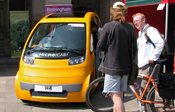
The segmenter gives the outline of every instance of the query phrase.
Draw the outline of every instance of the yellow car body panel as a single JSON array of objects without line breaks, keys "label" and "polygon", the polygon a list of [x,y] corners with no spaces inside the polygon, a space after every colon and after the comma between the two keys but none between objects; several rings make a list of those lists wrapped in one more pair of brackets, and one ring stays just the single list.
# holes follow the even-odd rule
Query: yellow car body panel
[{"label": "yellow car body panel", "polygon": [[[86,90],[89,84],[90,75],[88,75],[80,77],[62,78],[46,78],[34,77],[24,76],[20,74],[17,74],[16,77],[15,84],[15,88],[17,97],[23,100],[35,101],[44,102],[85,102],[85,96]],[[81,88],[79,92],[69,92],[69,94],[65,97],[56,97],[38,96],[32,96],[30,91],[26,90],[22,90],[20,87],[20,80],[21,80],[26,83],[29,83],[34,85],[37,81],[37,84],[48,84],[52,85],[56,84],[59,85],[78,84],[82,84]]]},{"label": "yellow car body panel", "polygon": [[[85,96],[86,90],[90,82],[95,79],[95,67],[94,50],[92,53],[90,50],[90,44],[91,32],[90,28],[91,20],[95,17],[99,19],[98,15],[93,12],[87,12],[81,17],[52,17],[53,13],[42,18],[34,27],[30,33],[27,39],[22,52],[20,62],[19,69],[16,75],[15,82],[15,90],[17,98],[22,100],[42,102],[85,102]],[[33,36],[40,35],[38,28],[40,25],[46,26],[51,25],[52,23],[55,29],[56,30],[52,30],[52,34],[56,32],[57,28],[62,28],[66,33],[72,31],[77,28],[85,30],[84,36],[85,40],[83,42],[79,42],[80,46],[84,42],[86,47],[82,50],[79,50],[80,54],[75,52],[70,49],[62,49],[61,51],[57,45],[58,49],[54,46],[51,50],[51,47],[45,47],[40,50],[42,46],[36,44],[35,41],[39,41]],[[48,33],[47,40],[50,43],[49,37],[51,37],[51,33]],[[75,46],[70,41],[69,45]],[[75,29],[67,29],[67,27],[71,27]],[[71,36],[70,34],[69,37],[61,37],[64,38],[68,38],[68,40]],[[43,30],[46,27],[39,27]],[[51,39],[56,37],[52,36]],[[46,44],[43,44],[42,47],[46,45]],[[76,40],[75,43],[80,40]],[[60,30],[60,34],[62,33]]]}]

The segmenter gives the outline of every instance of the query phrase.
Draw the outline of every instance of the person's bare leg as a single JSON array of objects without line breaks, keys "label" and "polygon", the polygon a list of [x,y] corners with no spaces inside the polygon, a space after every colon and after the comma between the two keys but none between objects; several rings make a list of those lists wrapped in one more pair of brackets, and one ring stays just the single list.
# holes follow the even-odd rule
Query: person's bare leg
[{"label": "person's bare leg", "polygon": [[111,93],[111,97],[113,101],[114,105],[113,112],[125,112],[125,110],[123,102],[123,92],[118,92],[120,93]]}]

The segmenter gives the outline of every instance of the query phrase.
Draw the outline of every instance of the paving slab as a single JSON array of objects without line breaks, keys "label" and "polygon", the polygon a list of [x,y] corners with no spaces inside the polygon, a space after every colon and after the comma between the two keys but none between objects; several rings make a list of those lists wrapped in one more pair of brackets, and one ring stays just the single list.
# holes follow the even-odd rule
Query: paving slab
[{"label": "paving slab", "polygon": [[[2,59],[1,57],[0,62],[0,89],[0,112],[92,112],[92,110],[87,107],[86,103],[44,103],[36,102],[24,103],[16,97],[15,92],[14,86],[15,76],[18,70],[19,66],[19,58],[7,59]],[[129,87],[127,92],[125,92],[125,94],[124,103],[126,112],[138,112],[139,110],[138,103],[137,105],[137,100],[135,96],[130,89]],[[174,110],[167,110],[170,112],[174,111],[175,112],[175,108]],[[138,81],[139,83],[139,78]]]}]

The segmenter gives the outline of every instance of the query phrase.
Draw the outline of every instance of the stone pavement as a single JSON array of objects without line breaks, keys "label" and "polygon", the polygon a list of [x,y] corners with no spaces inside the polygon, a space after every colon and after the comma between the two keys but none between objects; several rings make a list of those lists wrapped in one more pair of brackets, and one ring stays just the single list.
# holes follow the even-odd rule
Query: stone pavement
[{"label": "stone pavement", "polygon": [[[53,103],[46,103],[32,102],[28,104],[26,104],[22,103],[19,99],[17,99],[15,94],[14,85],[15,76],[3,76],[1,77],[0,78],[0,112],[92,112],[87,106],[85,103],[63,103],[59,104]],[[126,100],[127,99],[131,100],[129,101],[127,101],[127,103],[125,99],[125,104],[126,112],[137,112],[138,110],[137,103],[133,94],[127,94]]]},{"label": "stone pavement", "polygon": [[[15,76],[19,67],[19,58],[0,58],[0,100],[0,112],[93,112],[87,107],[86,103],[44,103],[36,102],[24,103],[16,97],[14,87]],[[135,96],[130,89],[129,87],[128,90],[125,94],[124,103],[126,111],[127,112],[138,112],[139,110],[136,98]],[[171,110],[167,112],[175,112],[175,110]],[[137,79],[138,82],[140,82],[140,79]]]},{"label": "stone pavement", "polygon": [[[0,100],[0,112],[93,112],[87,107],[86,103],[47,103],[33,102],[26,104],[24,103],[16,97],[14,87],[15,76],[19,67],[19,58],[0,58]],[[129,91],[126,92],[125,97],[125,102],[126,112],[137,112],[138,110],[137,102],[135,97],[132,92],[128,89]]]}]

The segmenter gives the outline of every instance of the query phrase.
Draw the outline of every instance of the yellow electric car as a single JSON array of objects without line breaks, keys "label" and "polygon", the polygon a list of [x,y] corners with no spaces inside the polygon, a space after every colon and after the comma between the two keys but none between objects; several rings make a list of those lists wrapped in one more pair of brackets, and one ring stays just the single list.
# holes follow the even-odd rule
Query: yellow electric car
[{"label": "yellow electric car", "polygon": [[20,62],[19,69],[16,75],[15,82],[15,90],[17,98],[23,101],[51,102],[85,102],[85,96],[86,90],[90,82],[95,79],[95,59],[94,48],[92,51],[91,36],[91,22],[95,22],[98,27],[102,27],[100,19],[96,13],[92,12],[68,12],[64,13],[54,13],[46,16],[41,19],[35,26],[30,33],[27,39],[22,52]]}]

